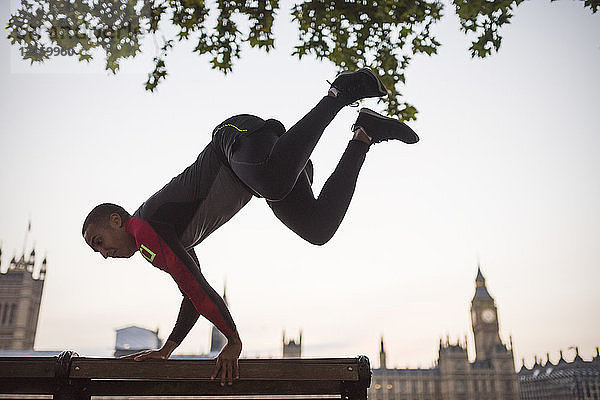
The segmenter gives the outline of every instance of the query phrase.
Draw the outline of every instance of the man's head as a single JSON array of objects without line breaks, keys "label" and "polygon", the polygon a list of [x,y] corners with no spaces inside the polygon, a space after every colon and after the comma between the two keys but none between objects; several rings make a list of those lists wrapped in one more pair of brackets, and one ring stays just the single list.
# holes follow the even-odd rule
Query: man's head
[{"label": "man's head", "polygon": [[137,251],[137,247],[134,236],[125,231],[126,221],[130,218],[130,214],[120,206],[110,203],[104,203],[97,206],[89,213],[84,222],[82,230],[82,234],[87,244],[95,251],[100,252],[103,257],[126,258],[130,257]]}]

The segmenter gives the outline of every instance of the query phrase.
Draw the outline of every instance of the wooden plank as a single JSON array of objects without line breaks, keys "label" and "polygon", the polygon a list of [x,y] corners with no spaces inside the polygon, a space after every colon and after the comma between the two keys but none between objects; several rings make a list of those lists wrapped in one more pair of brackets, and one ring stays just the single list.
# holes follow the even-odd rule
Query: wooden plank
[{"label": "wooden plank", "polygon": [[[307,395],[262,395],[189,395],[191,396],[177,395],[170,396],[166,395],[144,395],[142,400],[163,400],[167,399],[178,400],[247,400],[341,400],[341,394]],[[93,396],[95,400],[113,400],[114,397],[123,397],[121,396]],[[3,400],[2,396],[0,396],[0,400]]]},{"label": "wooden plank", "polygon": [[54,357],[6,357],[4,358],[0,358],[0,378],[16,378],[20,377],[25,378],[29,377],[36,378],[41,378],[54,377],[55,372],[56,358]]},{"label": "wooden plank", "polygon": [[87,393],[94,396],[143,396],[152,395],[207,396],[211,395],[232,396],[279,395],[285,394],[304,395],[339,395],[343,389],[341,383],[337,381],[313,381],[309,382],[287,381],[279,381],[273,382],[263,381],[259,382],[237,381],[231,386],[221,387],[217,382],[197,381],[176,381],[164,382],[130,381],[121,380],[117,381],[103,380],[94,380],[84,385]]},{"label": "wooden plank", "polygon": [[0,394],[52,394],[56,387],[56,383],[54,379],[42,378],[33,378],[0,378]]},{"label": "wooden plank", "polygon": [[[107,379],[130,379],[171,380],[186,379],[209,380],[215,366],[215,360],[156,360],[136,361],[128,359],[112,359],[74,358],[71,365],[70,378]],[[251,360],[243,359],[239,360],[240,380],[251,381],[303,380],[324,381],[338,380],[336,381],[358,381],[358,365],[356,359],[340,359],[333,361],[318,359],[291,359]]]}]

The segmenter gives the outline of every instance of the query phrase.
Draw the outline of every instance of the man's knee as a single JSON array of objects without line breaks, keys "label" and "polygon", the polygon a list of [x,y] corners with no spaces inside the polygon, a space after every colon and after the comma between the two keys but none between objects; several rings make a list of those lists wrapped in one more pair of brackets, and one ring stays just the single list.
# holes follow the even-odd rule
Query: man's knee
[{"label": "man's knee", "polygon": [[312,239],[308,240],[309,242],[310,243],[317,246],[321,246],[327,243],[331,238],[315,238],[317,239]]},{"label": "man's knee", "polygon": [[324,229],[318,229],[310,232],[302,236],[305,240],[312,244],[317,246],[321,246],[325,244],[330,241],[336,231],[332,232],[328,230]]}]

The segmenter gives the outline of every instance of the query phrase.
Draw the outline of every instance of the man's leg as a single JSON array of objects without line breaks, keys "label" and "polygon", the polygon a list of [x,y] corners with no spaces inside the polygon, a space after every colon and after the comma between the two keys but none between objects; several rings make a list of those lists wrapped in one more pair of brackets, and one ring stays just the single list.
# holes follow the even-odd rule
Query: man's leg
[{"label": "man's leg", "polygon": [[257,193],[270,200],[281,200],[291,191],[304,168],[324,130],[344,106],[360,98],[381,96],[386,93],[380,81],[370,70],[363,69],[356,72],[340,74],[333,83],[328,95],[322,98],[316,106],[290,129],[278,138],[274,138],[272,133],[266,132],[257,132],[246,137],[240,137],[230,161],[230,166],[239,178],[248,186]]},{"label": "man's leg", "polygon": [[311,181],[307,173],[301,174],[291,192],[281,201],[267,201],[274,213],[283,223],[300,236],[311,243],[319,245],[326,243],[335,233],[344,217],[354,192],[358,175],[365,159],[366,154],[371,144],[378,143],[389,140],[398,140],[409,144],[416,143],[419,139],[415,132],[401,121],[386,117],[368,109],[362,109],[353,127],[354,137],[349,143],[336,168],[323,187],[319,197],[315,199],[311,187]]},{"label": "man's leg", "polygon": [[348,208],[354,192],[358,175],[370,145],[367,138],[358,133],[354,136],[360,140],[353,139],[349,143],[336,168],[324,185],[318,198],[314,197],[308,175],[304,173],[299,176],[291,192],[282,201],[266,201],[276,216],[289,228],[304,239],[313,244],[321,245],[327,242],[334,235],[342,221]]},{"label": "man's leg", "polygon": [[[279,137],[274,137],[273,132],[257,132],[247,137],[238,138],[239,145],[236,149],[230,162],[232,169],[243,182],[265,198],[272,200],[281,200],[290,192],[308,160],[318,141],[326,128],[343,106],[334,97],[326,96],[320,100],[318,104],[295,125]],[[264,156],[259,155],[262,151]]]}]

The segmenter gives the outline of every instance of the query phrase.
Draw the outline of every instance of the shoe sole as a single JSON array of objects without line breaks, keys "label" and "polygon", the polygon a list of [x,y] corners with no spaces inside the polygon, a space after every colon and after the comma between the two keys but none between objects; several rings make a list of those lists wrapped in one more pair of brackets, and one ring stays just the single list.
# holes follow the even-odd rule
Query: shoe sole
[{"label": "shoe sole", "polygon": [[368,108],[361,108],[358,115],[365,114],[380,120],[387,121],[392,121],[395,123],[400,123],[405,129],[404,131],[408,134],[401,138],[397,138],[405,143],[409,144],[413,144],[419,142],[419,138],[417,134],[409,127],[401,121],[392,118],[386,117]]}]

